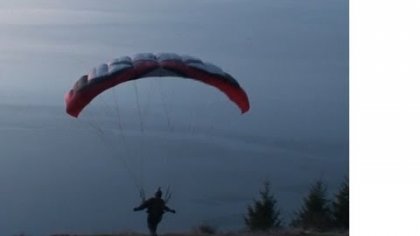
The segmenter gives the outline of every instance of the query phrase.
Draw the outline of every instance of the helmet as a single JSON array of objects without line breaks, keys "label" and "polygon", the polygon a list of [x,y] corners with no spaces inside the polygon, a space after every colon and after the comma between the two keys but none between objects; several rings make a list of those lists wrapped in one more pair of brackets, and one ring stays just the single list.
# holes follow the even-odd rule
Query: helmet
[{"label": "helmet", "polygon": [[160,198],[162,197],[162,192],[160,188],[160,186],[157,191],[155,193],[155,197]]}]

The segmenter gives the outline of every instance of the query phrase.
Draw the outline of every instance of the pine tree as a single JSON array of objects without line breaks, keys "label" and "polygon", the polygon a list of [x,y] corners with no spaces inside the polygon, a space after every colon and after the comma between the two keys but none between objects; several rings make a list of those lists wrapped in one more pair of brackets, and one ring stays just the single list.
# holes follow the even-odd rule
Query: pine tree
[{"label": "pine tree", "polygon": [[271,187],[269,181],[265,181],[263,189],[260,192],[260,200],[254,200],[253,206],[248,206],[247,211],[248,209],[248,214],[244,218],[246,226],[252,231],[260,230],[265,231],[270,229],[281,228],[282,224],[280,217],[280,212],[276,206],[277,202],[271,193]]},{"label": "pine tree", "polygon": [[338,228],[348,229],[349,227],[349,186],[348,179],[346,179],[346,181],[342,183],[342,184],[338,192],[335,197],[332,207],[334,226]]},{"label": "pine tree", "polygon": [[304,202],[301,210],[297,212],[295,219],[293,219],[291,225],[295,227],[301,227],[305,229],[326,230],[331,226],[331,213],[328,201],[326,197],[327,189],[322,181],[316,181],[312,186],[308,195],[304,198]]}]

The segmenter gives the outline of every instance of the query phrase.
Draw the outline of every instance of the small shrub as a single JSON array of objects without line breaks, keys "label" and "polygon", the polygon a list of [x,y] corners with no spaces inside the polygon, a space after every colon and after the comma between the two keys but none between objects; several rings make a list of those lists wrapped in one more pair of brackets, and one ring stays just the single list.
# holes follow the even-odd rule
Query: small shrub
[{"label": "small shrub", "polygon": [[202,224],[197,227],[196,227],[194,231],[196,232],[194,233],[201,234],[208,234],[210,235],[215,234],[217,233],[217,229],[215,227],[208,224]]}]

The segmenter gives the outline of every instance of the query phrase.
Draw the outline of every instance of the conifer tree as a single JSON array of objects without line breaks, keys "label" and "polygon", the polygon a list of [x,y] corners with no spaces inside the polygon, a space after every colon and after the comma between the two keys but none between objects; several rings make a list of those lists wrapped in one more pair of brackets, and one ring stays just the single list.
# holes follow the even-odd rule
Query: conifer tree
[{"label": "conifer tree", "polygon": [[349,227],[349,186],[348,179],[346,179],[342,184],[337,194],[336,195],[332,205],[332,212],[333,216],[334,226],[338,228],[348,229]]},{"label": "conifer tree", "polygon": [[305,229],[326,230],[331,226],[331,211],[329,207],[329,203],[326,196],[327,190],[325,184],[321,181],[316,181],[312,186],[308,195],[304,199],[303,205],[300,211],[297,212],[295,219],[293,219],[291,225],[295,227],[301,227]]},{"label": "conifer tree", "polygon": [[271,187],[269,181],[264,181],[263,188],[260,192],[260,200],[254,200],[253,206],[248,206],[248,214],[244,218],[246,226],[252,231],[256,231],[258,230],[265,231],[270,229],[281,228],[282,224],[280,217],[280,212],[276,207],[277,202],[274,197],[271,193]]}]

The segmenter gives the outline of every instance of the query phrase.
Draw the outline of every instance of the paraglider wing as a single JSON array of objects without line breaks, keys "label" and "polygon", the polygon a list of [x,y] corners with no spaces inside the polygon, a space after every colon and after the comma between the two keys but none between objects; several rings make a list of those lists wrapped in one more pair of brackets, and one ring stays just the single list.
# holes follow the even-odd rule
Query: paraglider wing
[{"label": "paraglider wing", "polygon": [[159,54],[143,53],[145,54],[138,54],[132,57],[124,57],[116,59],[106,64],[102,64],[95,68],[87,75],[82,76],[65,96],[66,108],[67,113],[73,117],[77,117],[83,109],[86,106],[99,94],[108,89],[119,84],[127,81],[149,77],[157,77],[172,76],[196,80],[215,87],[221,91],[233,102],[239,107],[242,113],[247,112],[250,107],[247,95],[236,80],[230,75],[218,67],[209,63],[206,63],[196,58],[167,53]]}]

